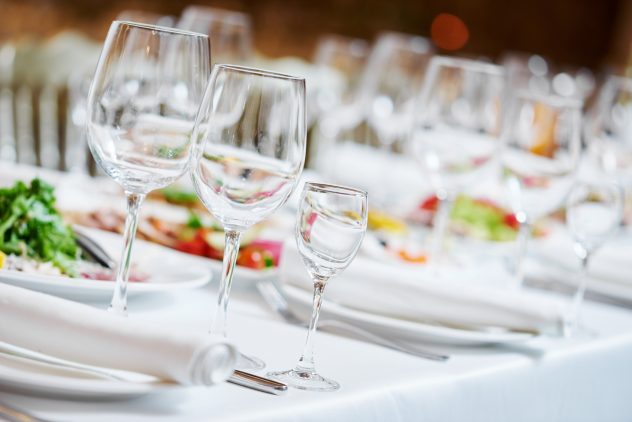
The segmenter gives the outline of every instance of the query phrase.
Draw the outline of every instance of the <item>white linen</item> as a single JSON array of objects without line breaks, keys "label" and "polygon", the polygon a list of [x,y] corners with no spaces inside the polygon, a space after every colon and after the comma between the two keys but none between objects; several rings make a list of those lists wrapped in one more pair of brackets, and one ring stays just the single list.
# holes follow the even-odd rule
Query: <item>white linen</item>
[{"label": "white linen", "polygon": [[[175,386],[162,393],[127,402],[61,400],[9,393],[0,388],[0,401],[25,409],[46,420],[73,422],[109,422],[114,421],[159,422],[236,421],[277,422],[421,421],[428,422],[562,422],[629,422],[632,414],[632,402],[629,397],[632,385],[632,311],[587,301],[584,305],[584,318],[590,334],[574,339],[541,337],[525,344],[502,347],[438,349],[453,356],[447,363],[437,363],[371,344],[356,341],[325,332],[317,332],[315,339],[317,369],[320,373],[339,382],[341,390],[327,394],[290,389],[285,396],[273,396],[226,383],[212,389]],[[306,329],[285,323],[263,303],[256,292],[236,283],[231,294],[230,333],[237,345],[265,361],[269,370],[288,369],[294,365],[305,341]],[[131,306],[134,316],[146,322],[204,329],[208,323],[207,314],[212,313],[217,291],[213,289],[175,292],[166,307],[163,297],[153,296]]]},{"label": "white linen", "polygon": [[[589,276],[600,281],[620,284],[620,287],[629,290],[629,294],[632,295],[632,234],[629,228],[624,228],[620,234],[616,235],[595,252],[589,264],[588,271]],[[554,263],[573,274],[579,270],[580,263],[578,258],[573,251],[573,241],[564,226],[556,225],[552,229],[549,235],[542,239],[534,241],[531,253],[546,264]]]},{"label": "white linen", "polygon": [[224,340],[212,338],[208,335],[168,331],[162,326],[143,323],[81,304],[16,287],[0,283],[0,341],[55,357],[84,364],[143,373],[183,384],[212,385],[226,380],[232,373],[236,359],[236,349]]},{"label": "white linen", "polygon": [[[564,302],[534,293],[484,285],[473,279],[458,281],[436,278],[431,270],[384,264],[358,256],[347,269],[328,284],[326,292],[326,299],[351,308],[391,317],[420,322],[430,321],[459,326],[494,326],[517,330],[553,333],[562,333],[566,307]],[[304,265],[293,241],[287,241],[284,246],[280,266],[280,275],[282,282],[311,290],[312,286]],[[478,277],[487,277],[485,273]]]}]

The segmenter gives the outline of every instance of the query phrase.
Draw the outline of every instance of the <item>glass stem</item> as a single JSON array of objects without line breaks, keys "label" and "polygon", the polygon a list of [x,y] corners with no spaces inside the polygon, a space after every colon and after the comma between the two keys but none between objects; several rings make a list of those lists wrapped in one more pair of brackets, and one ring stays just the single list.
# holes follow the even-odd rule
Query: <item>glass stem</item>
[{"label": "glass stem", "polygon": [[527,245],[531,230],[529,222],[524,219],[520,222],[517,238],[516,251],[514,261],[514,270],[515,288],[521,288],[524,280],[524,263],[527,250]]},{"label": "glass stem", "polygon": [[431,258],[436,262],[440,262],[443,260],[445,249],[445,240],[448,228],[449,221],[454,202],[453,196],[444,193],[438,195],[439,201],[437,212],[434,219],[433,235],[430,253]]},{"label": "glass stem", "polygon": [[588,269],[590,254],[586,252],[581,259],[581,267],[579,275],[579,279],[578,288],[573,297],[567,318],[566,325],[567,330],[570,334],[576,328],[579,311],[587,286],[589,277],[588,276]]},{"label": "glass stem", "polygon": [[123,315],[127,315],[127,289],[131,259],[132,248],[137,229],[139,209],[144,199],[145,195],[136,193],[126,192],[127,208],[127,213],[123,238],[124,238],[124,245],[118,265],[114,293],[108,310]]},{"label": "glass stem", "polygon": [[227,309],[229,300],[229,296],[232,284],[233,273],[238,255],[241,235],[240,231],[229,229],[225,229],[225,247],[223,260],[222,277],[220,283],[216,313],[212,324],[211,333],[227,337]]},{"label": "glass stem", "polygon": [[302,372],[315,373],[314,346],[313,340],[317,325],[321,307],[325,287],[327,279],[325,278],[317,278],[314,282],[313,308],[307,336],[302,355],[301,356],[296,367],[297,372]]}]

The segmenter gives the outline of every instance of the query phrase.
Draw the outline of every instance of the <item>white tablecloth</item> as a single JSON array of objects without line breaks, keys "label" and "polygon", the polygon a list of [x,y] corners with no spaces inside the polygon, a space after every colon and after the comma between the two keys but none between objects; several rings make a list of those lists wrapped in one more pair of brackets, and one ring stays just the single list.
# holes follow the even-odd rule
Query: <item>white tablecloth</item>
[{"label": "white tablecloth", "polygon": [[[127,402],[81,402],[30,397],[0,391],[0,400],[29,410],[41,417],[56,421],[279,421],[511,421],[632,421],[632,311],[588,302],[583,315],[591,335],[573,340],[542,338],[522,346],[451,350],[453,357],[448,363],[436,363],[368,344],[320,332],[316,339],[317,365],[322,374],[336,379],[343,386],[337,393],[313,393],[293,390],[284,396],[273,396],[227,384],[212,388],[187,388],[181,387]],[[243,351],[262,357],[268,364],[268,369],[284,369],[293,366],[302,348],[305,333],[303,329],[284,324],[259,300],[254,291],[236,285],[229,320],[229,328],[233,338]],[[211,317],[215,299],[214,285],[200,290],[138,298],[131,301],[129,309],[136,317],[173,324],[184,324],[205,329]]]}]

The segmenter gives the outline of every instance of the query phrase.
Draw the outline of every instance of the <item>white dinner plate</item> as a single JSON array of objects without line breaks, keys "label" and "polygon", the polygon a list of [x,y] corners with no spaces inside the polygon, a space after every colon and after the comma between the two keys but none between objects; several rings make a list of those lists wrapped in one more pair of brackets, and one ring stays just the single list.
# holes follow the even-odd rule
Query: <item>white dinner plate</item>
[{"label": "white dinner plate", "polygon": [[79,399],[128,399],[159,391],[175,385],[161,382],[155,378],[140,374],[125,373],[125,380],[111,379],[85,371],[66,368],[39,362],[26,358],[6,354],[0,351],[0,386],[3,390],[7,390],[30,394]]},{"label": "white dinner plate", "polygon": [[[203,286],[211,281],[212,275],[212,268],[186,254],[152,243],[137,240],[134,244],[132,261],[138,271],[148,275],[148,279],[141,282],[129,282],[128,287],[129,296],[153,292],[164,292],[197,288]],[[77,300],[110,300],[114,287],[114,282],[52,275],[38,274],[2,269],[0,273],[0,282]],[[117,257],[122,247],[122,237],[117,234],[94,229],[84,228],[84,232],[98,243],[112,256]]]},{"label": "white dinner plate", "polygon": [[[512,332],[503,329],[473,330],[459,329],[437,325],[426,324],[387,317],[353,309],[325,300],[322,306],[322,318],[331,318],[355,325],[389,338],[395,338],[413,342],[424,342],[462,346],[472,346],[492,344],[504,344],[522,342],[535,338],[534,334]],[[283,289],[290,305],[294,310],[304,316],[310,315],[312,304],[312,294],[304,289],[284,284]]]}]

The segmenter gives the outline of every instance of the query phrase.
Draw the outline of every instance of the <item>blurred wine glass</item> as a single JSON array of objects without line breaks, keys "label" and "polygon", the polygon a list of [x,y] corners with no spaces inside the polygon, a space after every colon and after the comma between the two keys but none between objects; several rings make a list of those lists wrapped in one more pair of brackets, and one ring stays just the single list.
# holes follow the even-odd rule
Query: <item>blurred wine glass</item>
[{"label": "blurred wine glass", "polygon": [[334,277],[342,272],[354,260],[367,228],[368,200],[366,192],[341,186],[316,183],[306,183],[303,190],[299,207],[295,232],[296,245],[314,285],[313,311],[303,352],[295,368],[287,371],[271,372],[267,374],[295,388],[313,391],[336,391],[341,386],[335,381],[323,377],[316,372],[313,340],[326,285]]},{"label": "blurred wine glass", "polygon": [[581,263],[578,286],[565,320],[565,331],[567,335],[572,335],[577,327],[579,309],[582,302],[588,281],[588,265],[593,254],[619,229],[623,213],[623,191],[616,183],[599,180],[592,181],[581,181],[572,188],[566,203],[566,222],[574,241],[573,249]]},{"label": "blurred wine glass", "polygon": [[246,14],[239,12],[203,6],[188,6],[183,11],[177,25],[180,28],[208,35],[211,42],[212,58],[212,63],[238,64],[242,65],[247,64],[251,58],[252,31],[250,17]]},{"label": "blurred wine glass", "polygon": [[[301,78],[250,68],[220,64],[215,66],[197,119],[192,137],[195,143],[192,170],[193,183],[198,196],[209,211],[224,226],[226,242],[217,308],[211,332],[226,337],[227,333],[226,323],[228,302],[241,235],[246,229],[268,217],[285,203],[295,186],[304,165],[306,140],[305,119],[305,81]],[[265,364],[258,358],[242,356],[238,365],[243,368],[262,368]]]},{"label": "blurred wine glass", "polygon": [[426,38],[404,34],[388,32],[379,36],[369,58],[360,83],[360,98],[367,106],[367,122],[377,136],[379,145],[386,150],[390,150],[396,141],[408,135],[412,123],[413,109],[415,96],[421,85],[426,67],[433,51],[430,43]]},{"label": "blurred wine glass", "polygon": [[436,195],[440,202],[435,219],[430,255],[437,263],[442,259],[444,242],[453,201],[459,193],[484,178],[500,146],[501,125],[506,106],[506,75],[503,67],[479,61],[438,56],[430,61],[424,84],[418,99],[415,111],[415,123],[409,141],[413,153],[422,164],[432,183]]},{"label": "blurred wine glass", "polygon": [[533,222],[556,210],[562,205],[572,186],[581,151],[581,101],[557,96],[543,96],[523,91],[518,93],[512,99],[503,130],[503,146],[501,156],[501,175],[510,205],[520,225],[514,269],[516,284],[521,285],[523,278],[523,261]]},{"label": "blurred wine glass", "polygon": [[336,113],[342,107],[348,106],[355,102],[359,77],[365,66],[369,51],[368,43],[364,40],[355,38],[349,38],[337,35],[326,35],[319,40],[316,49],[313,62],[316,67],[320,77],[328,82],[321,84],[321,88],[308,101],[308,122],[316,120],[323,114]]},{"label": "blurred wine glass", "polygon": [[632,79],[615,76],[610,76],[603,86],[594,105],[587,114],[585,135],[589,144],[591,155],[596,161],[599,167],[609,175],[616,178],[623,187],[628,188],[632,185]]},{"label": "blurred wine glass", "polygon": [[126,313],[128,280],[132,246],[136,231],[139,209],[146,194],[152,190],[167,186],[185,173],[188,167],[191,146],[190,135],[208,78],[210,62],[208,36],[161,27],[130,22],[114,21],[109,30],[90,89],[87,108],[87,131],[89,147],[96,161],[106,173],[123,187],[126,193],[128,210],[124,234],[124,246],[118,266],[115,290],[110,309],[119,313]]}]

